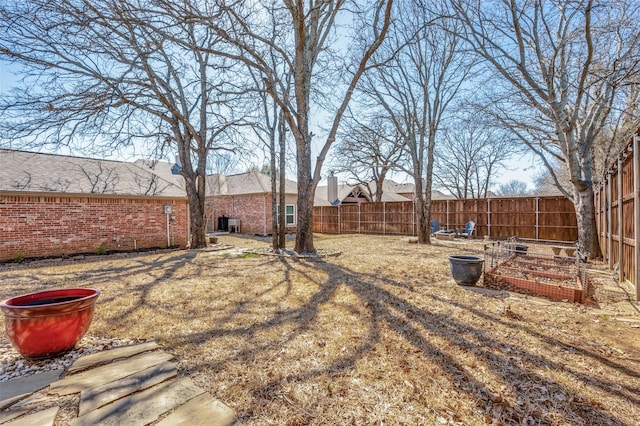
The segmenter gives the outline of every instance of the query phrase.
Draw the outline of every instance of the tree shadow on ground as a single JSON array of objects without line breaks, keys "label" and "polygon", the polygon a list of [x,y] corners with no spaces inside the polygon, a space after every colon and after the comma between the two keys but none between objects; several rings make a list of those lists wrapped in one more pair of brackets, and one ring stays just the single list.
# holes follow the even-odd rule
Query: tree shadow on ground
[{"label": "tree shadow on ground", "polygon": [[[187,346],[205,341],[213,336],[237,336],[250,343],[259,334],[287,325],[294,330],[276,341],[269,340],[253,345],[248,345],[228,359],[217,359],[210,364],[197,366],[194,370],[209,368],[223,368],[229,362],[253,360],[261,351],[272,351],[275,345],[282,347],[307,331],[316,321],[323,306],[339,302],[335,297],[340,288],[347,288],[357,296],[360,306],[368,312],[367,335],[361,336],[358,344],[343,354],[336,354],[330,362],[282,377],[278,376],[253,390],[255,406],[243,407],[240,418],[249,418],[264,402],[284,392],[283,383],[302,383],[320,376],[354,371],[359,361],[370,355],[374,347],[384,339],[383,334],[390,331],[406,342],[422,356],[438,364],[437,374],[446,376],[451,384],[477,405],[477,409],[494,420],[518,425],[529,419],[544,423],[548,422],[598,424],[631,424],[598,406],[597,402],[561,384],[544,370],[560,371],[582,385],[594,388],[613,397],[626,400],[637,407],[639,402],[640,385],[619,386],[615,378],[593,377],[578,371],[570,366],[549,361],[542,353],[519,346],[517,342],[499,338],[487,331],[487,322],[516,332],[524,333],[555,347],[572,348],[570,344],[544,334],[526,324],[506,321],[498,316],[477,309],[473,306],[450,301],[433,294],[420,294],[415,296],[454,306],[481,320],[482,327],[463,322],[447,312],[435,312],[421,307],[385,287],[400,289],[404,295],[417,292],[414,287],[394,280],[382,279],[374,274],[356,272],[346,267],[316,260],[311,267],[322,271],[327,275],[323,282],[318,282],[319,290],[303,304],[298,307],[277,312],[263,321],[256,322],[245,328],[226,328],[221,322],[199,333],[190,333],[175,337]],[[639,371],[583,348],[572,349],[593,363],[614,370],[630,379],[639,377]],[[474,362],[486,366],[496,381],[504,385],[503,390],[488,386],[476,370],[460,360],[460,354],[474,358]],[[290,272],[296,266],[286,260],[281,260],[287,275],[278,285],[291,286]],[[447,342],[446,346],[438,344],[434,340]]]},{"label": "tree shadow on ground", "polygon": [[[529,419],[540,424],[602,424],[631,425],[634,420],[622,418],[601,406],[585,390],[590,389],[605,396],[625,401],[640,411],[640,367],[600,355],[586,345],[577,346],[569,339],[559,338],[524,320],[510,319],[484,309],[469,299],[453,300],[438,292],[438,287],[421,287],[326,261],[301,261],[283,258],[238,259],[246,269],[278,271],[278,277],[257,289],[215,287],[216,276],[241,281],[243,272],[229,267],[230,263],[198,258],[197,251],[179,254],[136,258],[126,266],[94,267],[83,272],[83,279],[95,286],[110,289],[101,296],[103,305],[121,307],[102,314],[103,330],[134,322],[148,310],[153,310],[167,327],[180,324],[175,330],[147,329],[145,335],[149,338],[169,338],[175,352],[203,352],[203,358],[183,372],[191,375],[219,373],[235,366],[236,370],[268,370],[263,380],[251,384],[250,399],[237,408],[240,420],[251,420],[263,407],[279,398],[290,399],[287,389],[293,384],[304,384],[325,376],[336,379],[355,373],[362,362],[372,357],[397,356],[397,364],[417,377],[410,383],[415,389],[415,397],[428,409],[420,394],[421,376],[406,363],[402,354],[427,360],[433,369],[429,374],[443,378],[451,389],[475,406],[473,423],[486,420],[518,425]],[[330,346],[333,352],[311,365],[302,363],[282,373],[270,374],[271,361],[289,346],[312,338],[318,350]],[[351,318],[361,322],[363,330],[348,347],[335,351],[325,322],[324,312],[329,306],[338,307]],[[545,357],[545,347],[580,355],[590,365],[605,372],[589,375],[569,363],[564,364]],[[197,311],[183,305],[189,297],[189,280],[212,288],[208,309]],[[12,286],[11,292],[35,291],[64,272],[45,274],[40,269],[15,277],[21,283],[32,280],[36,283]],[[230,338],[237,346],[224,355],[208,356],[204,348],[219,344]],[[305,282],[308,292],[294,304],[290,300],[299,288],[297,282]],[[315,415],[312,407],[300,410],[303,422],[311,422]],[[539,347],[526,347],[517,340],[520,335],[536,342]],[[336,317],[331,327],[339,330],[349,319]],[[571,387],[555,379],[558,373],[576,383]],[[109,286],[113,281],[129,283],[116,291]],[[153,294],[155,290],[169,294],[162,299]],[[132,277],[141,277],[134,282],[128,282]],[[380,354],[387,346],[389,354]],[[343,299],[347,292],[353,299]]]}]

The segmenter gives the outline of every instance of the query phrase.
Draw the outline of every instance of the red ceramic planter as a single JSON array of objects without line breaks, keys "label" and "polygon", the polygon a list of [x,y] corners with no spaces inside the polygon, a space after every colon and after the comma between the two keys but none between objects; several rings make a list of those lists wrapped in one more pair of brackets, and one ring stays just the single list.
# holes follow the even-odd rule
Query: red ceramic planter
[{"label": "red ceramic planter", "polygon": [[69,289],[51,290],[23,295],[8,299],[0,303],[0,308],[5,316],[5,330],[12,344],[24,357],[32,359],[50,358],[68,351],[72,349],[88,330],[93,317],[95,303],[100,293],[98,290],[85,288],[73,288]]}]

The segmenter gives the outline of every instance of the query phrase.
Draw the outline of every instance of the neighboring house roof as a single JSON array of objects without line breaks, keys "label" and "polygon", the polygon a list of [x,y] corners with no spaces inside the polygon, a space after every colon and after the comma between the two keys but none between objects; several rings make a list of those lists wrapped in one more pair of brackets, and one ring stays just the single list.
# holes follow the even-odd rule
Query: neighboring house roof
[{"label": "neighboring house roof", "polygon": [[[271,193],[271,180],[270,176],[254,171],[233,175],[212,174],[207,176],[206,183],[206,190],[207,196],[226,196],[243,195]],[[297,194],[297,182],[285,179],[285,194]]]},{"label": "neighboring house roof", "polygon": [[[412,183],[397,183],[391,180],[385,180],[383,184],[383,191],[382,202],[397,202],[411,200],[414,192],[415,185]],[[362,193],[368,198],[368,190],[362,185],[354,185],[340,184],[338,187],[338,199],[343,202],[351,193],[354,189],[359,188]],[[314,206],[328,206],[332,205],[328,200],[328,186],[318,186],[315,194]],[[437,190],[432,190],[432,200],[437,200],[456,199],[451,195],[447,195]],[[368,184],[372,191],[376,189],[375,181]]]},{"label": "neighboring house roof", "polygon": [[[337,188],[337,193],[338,199],[342,202],[347,201],[350,196],[355,190],[360,192],[368,199],[367,189],[360,185],[339,184]],[[333,205],[328,201],[328,186],[318,186],[315,193],[314,206],[329,206]],[[388,191],[384,191],[382,197],[382,202],[407,201],[407,198],[401,195]]]},{"label": "neighboring house roof", "polygon": [[92,194],[134,196],[178,197],[182,198],[186,196],[184,188],[133,163],[21,151],[0,148],[0,191],[78,194]]},{"label": "neighboring house roof", "polygon": [[415,186],[413,183],[398,183],[392,180],[386,179],[383,183],[383,192],[392,192],[398,194],[406,194],[414,192]]},{"label": "neighboring house roof", "polygon": [[456,197],[450,194],[445,194],[442,192],[438,190],[432,190],[432,200],[439,200],[456,199]]},{"label": "neighboring house roof", "polygon": [[[411,199],[414,198],[409,194],[415,194],[415,183],[398,183],[389,180],[385,180],[383,184],[383,190],[386,191],[393,192],[398,194],[402,194]],[[439,200],[456,199],[456,197],[450,194],[446,194],[438,190],[432,190],[431,194],[432,200]]]},{"label": "neighboring house roof", "polygon": [[183,177],[179,174],[172,174],[172,169],[175,164],[164,161],[156,160],[139,159],[134,162],[135,165],[144,169],[181,188],[185,188],[185,182]]}]

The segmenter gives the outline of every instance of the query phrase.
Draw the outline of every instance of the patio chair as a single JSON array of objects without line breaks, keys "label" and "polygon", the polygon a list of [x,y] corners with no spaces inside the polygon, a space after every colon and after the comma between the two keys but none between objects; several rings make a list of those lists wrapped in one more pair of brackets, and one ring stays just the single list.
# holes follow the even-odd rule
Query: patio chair
[{"label": "patio chair", "polygon": [[470,238],[472,236],[473,232],[475,229],[475,222],[471,221],[470,221],[466,223],[464,232],[463,232],[458,233],[459,238],[460,237]]},{"label": "patio chair", "polygon": [[432,235],[439,231],[439,225],[438,221],[434,220],[431,220],[430,223],[431,233]]}]

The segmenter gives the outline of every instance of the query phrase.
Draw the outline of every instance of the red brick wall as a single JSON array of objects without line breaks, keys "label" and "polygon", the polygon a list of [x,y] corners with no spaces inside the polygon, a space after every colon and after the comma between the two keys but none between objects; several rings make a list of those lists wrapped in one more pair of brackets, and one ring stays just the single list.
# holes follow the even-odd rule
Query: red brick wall
[{"label": "red brick wall", "polygon": [[12,259],[20,253],[26,258],[67,255],[81,253],[95,253],[101,245],[108,251],[142,249],[140,248],[167,247],[167,217],[163,212],[163,205],[171,204],[175,220],[169,220],[169,233],[172,246],[186,247],[188,239],[188,202],[182,199],[172,200],[163,199],[67,196],[6,195],[0,194],[0,260]]},{"label": "red brick wall", "polygon": [[[249,195],[210,197],[206,199],[207,225],[207,231],[212,232],[218,230],[217,225],[218,217],[223,216],[241,220],[241,232],[248,234],[263,234],[272,232],[271,219],[271,210],[272,206],[270,194],[251,194]],[[296,204],[296,200],[295,196],[286,195],[286,204]]]}]

